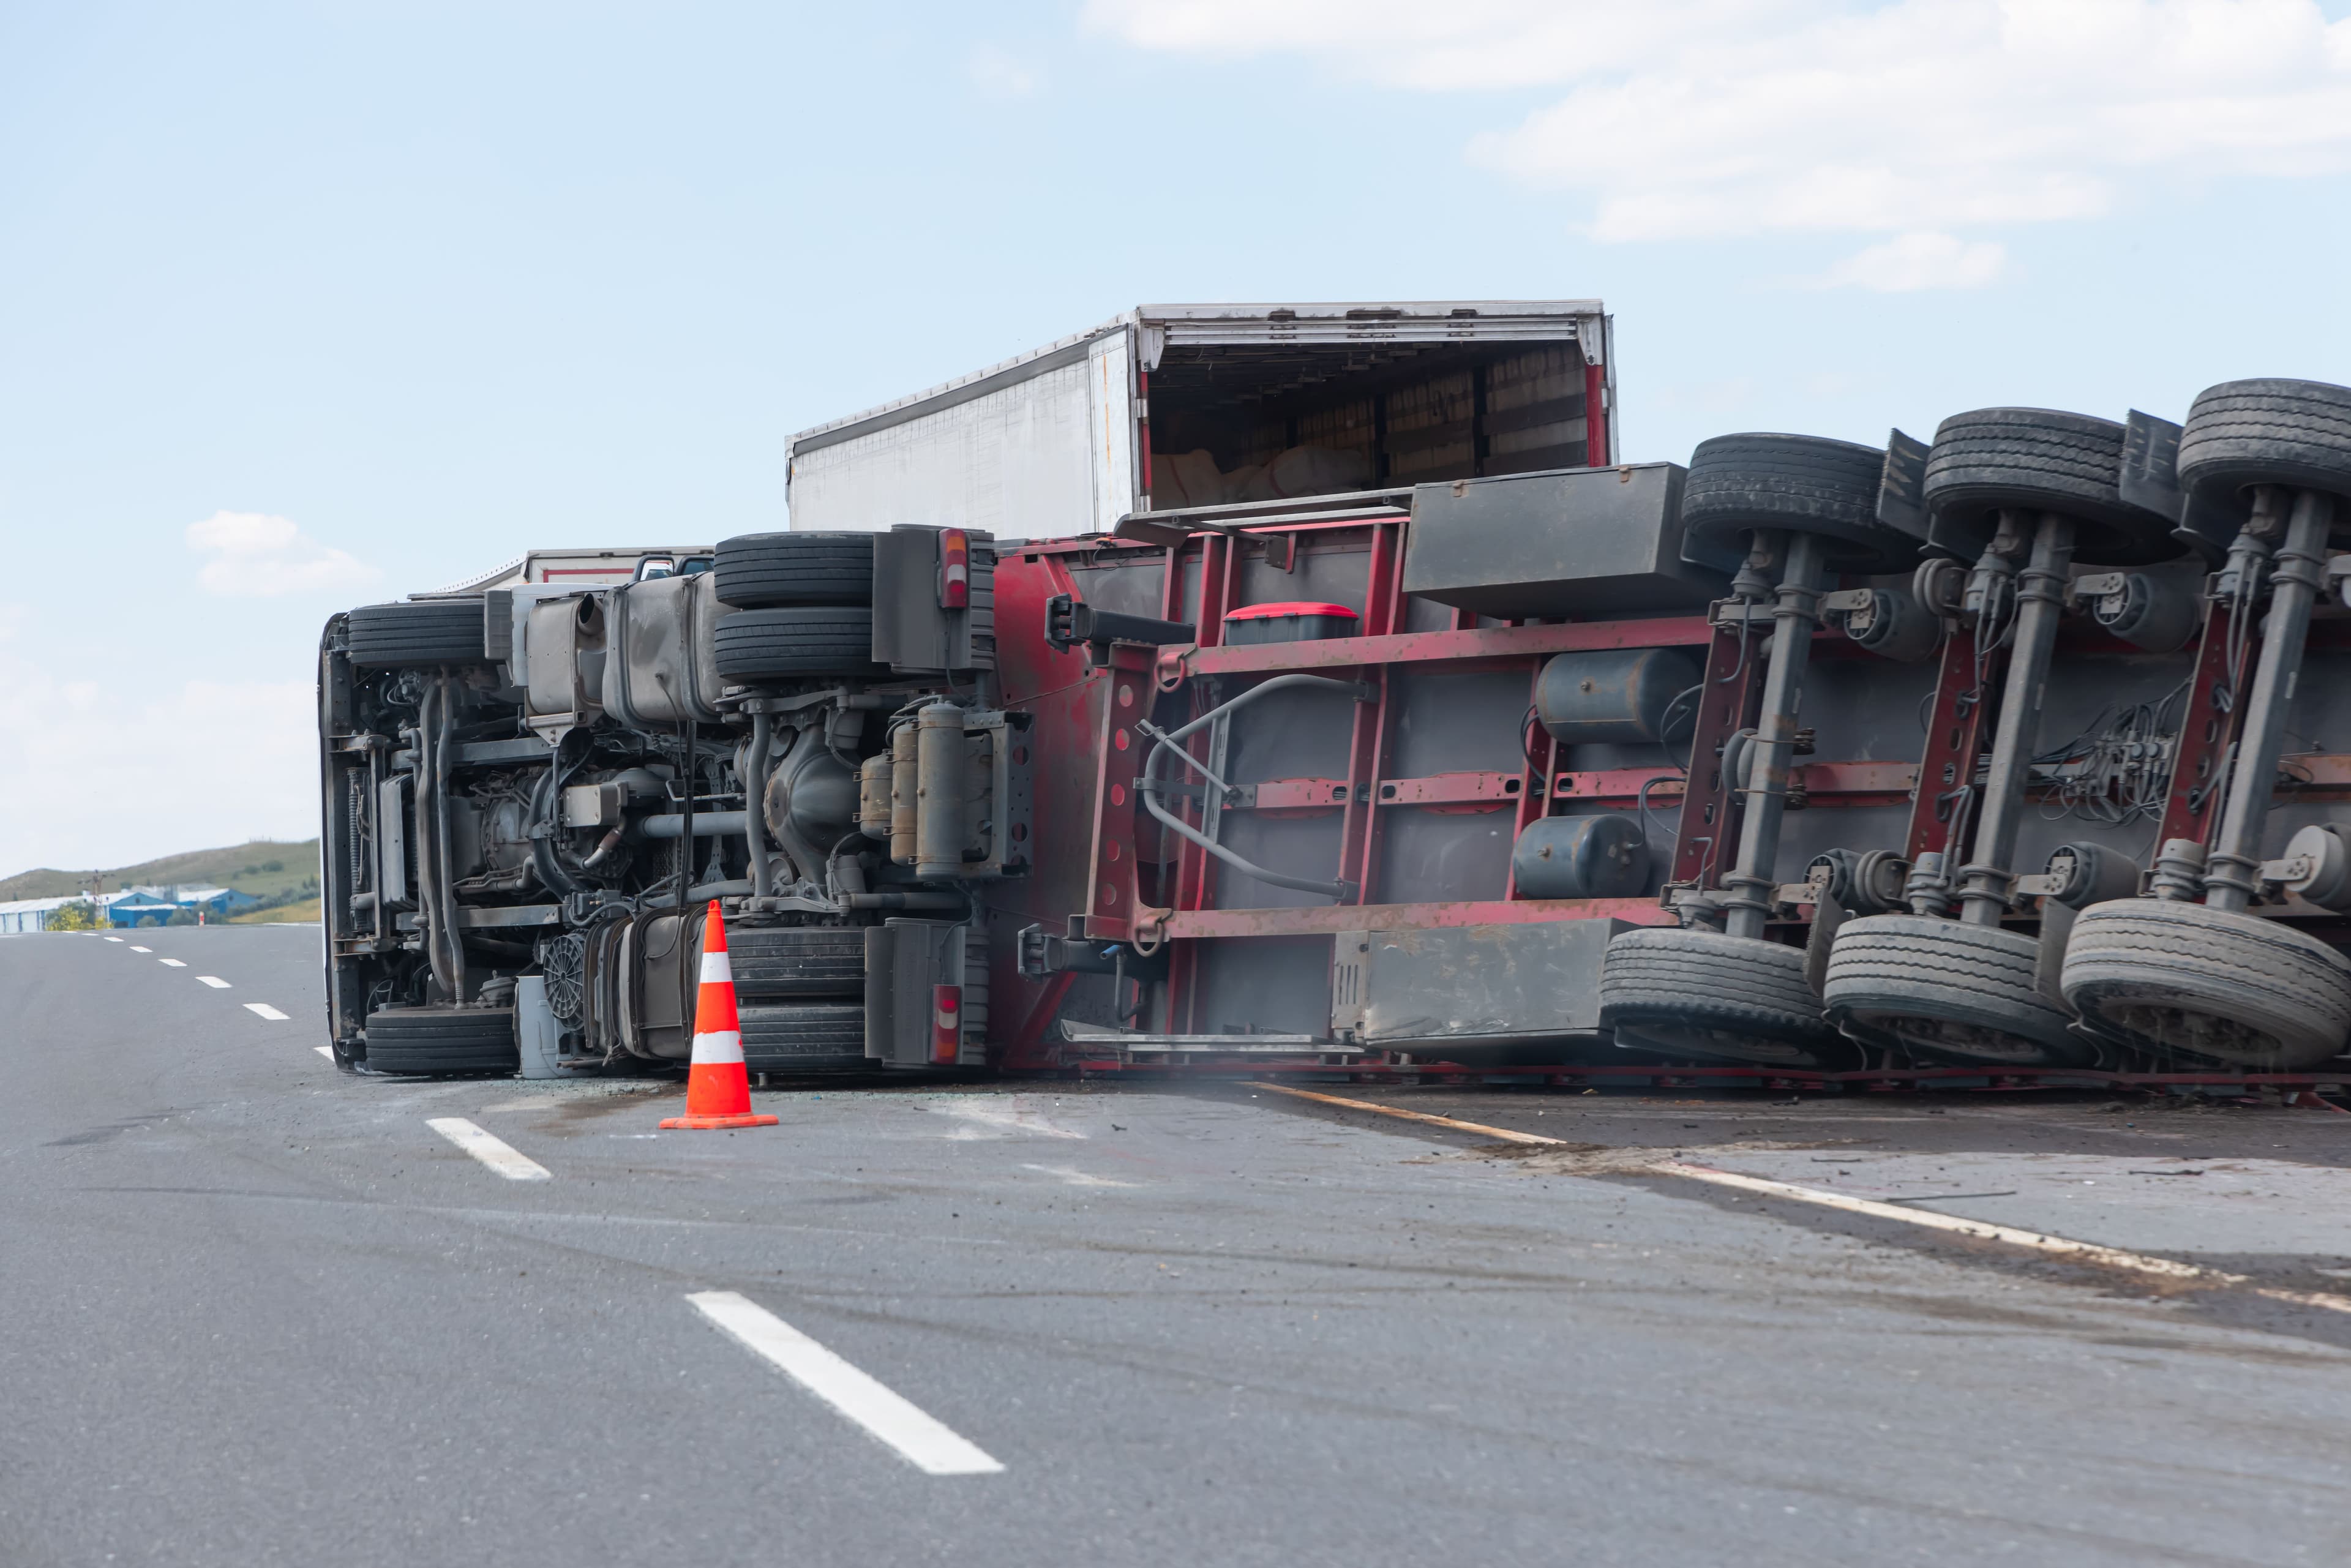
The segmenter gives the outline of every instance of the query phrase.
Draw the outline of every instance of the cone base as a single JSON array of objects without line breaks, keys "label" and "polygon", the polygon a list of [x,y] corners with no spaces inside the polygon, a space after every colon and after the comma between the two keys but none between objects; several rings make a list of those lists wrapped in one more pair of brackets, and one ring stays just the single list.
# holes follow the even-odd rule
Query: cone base
[{"label": "cone base", "polygon": [[694,1130],[727,1129],[780,1124],[776,1115],[746,1113],[736,1115],[687,1115],[665,1119],[658,1124],[659,1128],[665,1130],[687,1129]]}]

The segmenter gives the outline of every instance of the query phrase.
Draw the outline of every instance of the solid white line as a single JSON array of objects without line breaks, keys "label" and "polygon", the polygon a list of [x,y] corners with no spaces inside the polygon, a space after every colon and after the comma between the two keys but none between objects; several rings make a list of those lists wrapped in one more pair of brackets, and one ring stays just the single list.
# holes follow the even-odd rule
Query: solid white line
[{"label": "solid white line", "polygon": [[185,962],[173,958],[165,957],[159,960],[160,963],[167,967],[186,967]]},{"label": "solid white line", "polygon": [[205,976],[198,976],[197,978],[203,983],[214,988],[231,988],[231,983],[216,977]]},{"label": "solid white line", "polygon": [[1652,1171],[1742,1190],[2001,1242],[2121,1270],[2210,1285],[2252,1286],[2253,1293],[2273,1300],[2337,1312],[2351,1313],[2351,1296],[2259,1286],[2249,1277],[2166,1259],[2041,1233],[1668,1160],[1646,1167]]},{"label": "solid white line", "polygon": [[244,1005],[246,1009],[267,1020],[276,1021],[287,1021],[289,1016],[268,1003],[250,1002]]},{"label": "solid white line", "polygon": [[[2251,1277],[2028,1230],[1668,1160],[1624,1169],[1623,1173],[1667,1175],[2004,1243],[2108,1267],[2212,1286],[2250,1287],[2252,1294],[2293,1304],[2351,1315],[2351,1296],[2256,1285]],[[1560,1140],[1270,1083],[1255,1083],[1251,1087],[1388,1116],[1437,1124],[1525,1144],[1557,1145]]]},{"label": "solid white line", "polygon": [[512,1180],[551,1180],[551,1172],[472,1122],[461,1117],[429,1118],[428,1125],[499,1175]]},{"label": "solid white line", "polygon": [[145,946],[133,945],[129,949],[133,952],[147,954],[152,953],[152,949]]},{"label": "solid white line", "polygon": [[705,1317],[929,1475],[997,1474],[1005,1469],[999,1462],[882,1384],[737,1291],[706,1291],[689,1294],[687,1300]]},{"label": "solid white line", "polygon": [[331,1062],[334,1057],[332,1047],[321,1045],[312,1048]]},{"label": "solid white line", "polygon": [[2209,1271],[2198,1266],[1987,1222],[1756,1177],[1676,1161],[1665,1161],[1649,1167],[1657,1172],[1768,1196],[1790,1198],[1820,1206],[2073,1257],[2097,1263],[2179,1279],[2205,1277]]}]

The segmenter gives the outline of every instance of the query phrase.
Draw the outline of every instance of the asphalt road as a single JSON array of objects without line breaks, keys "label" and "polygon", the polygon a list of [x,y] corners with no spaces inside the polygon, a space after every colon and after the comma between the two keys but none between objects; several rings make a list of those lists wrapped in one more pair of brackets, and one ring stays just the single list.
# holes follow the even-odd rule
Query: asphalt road
[{"label": "asphalt road", "polygon": [[[2346,1120],[2328,1113],[2082,1101],[1760,1103],[1426,1090],[1333,1092],[1568,1140],[1566,1149],[1492,1151],[1488,1138],[1232,1089],[817,1090],[759,1095],[781,1127],[733,1134],[656,1134],[671,1087],[361,1079],[321,1061],[315,929],[224,927],[0,940],[0,1563],[10,1564],[881,1564],[1895,1563],[2320,1563],[2351,1556],[2351,1316],[2028,1260],[2013,1250],[1638,1173],[1650,1153],[1943,1208],[2226,1266],[2262,1280],[2351,1291]],[[926,1470],[744,1343],[688,1297],[738,1292],[810,1380],[886,1428],[876,1382],[983,1460],[979,1474]],[[428,1124],[464,1117],[548,1175],[511,1180]]]}]

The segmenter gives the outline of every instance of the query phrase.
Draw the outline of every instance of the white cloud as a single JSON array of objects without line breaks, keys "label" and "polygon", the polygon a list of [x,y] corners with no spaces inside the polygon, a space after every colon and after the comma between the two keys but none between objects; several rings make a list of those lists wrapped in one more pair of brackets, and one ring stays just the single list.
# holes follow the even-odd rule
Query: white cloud
[{"label": "white cloud", "polygon": [[198,571],[198,581],[207,591],[226,596],[267,597],[339,590],[370,583],[380,576],[378,570],[342,550],[310,540],[290,518],[257,513],[220,511],[187,528],[189,548],[215,556]]},{"label": "white cloud", "polygon": [[1144,47],[1187,52],[1305,54],[1351,76],[1426,91],[1564,87],[1560,99],[1470,143],[1472,160],[1540,185],[1589,193],[1594,235],[1620,241],[1795,231],[1906,232],[2092,217],[2167,179],[2239,174],[2299,176],[2351,168],[2351,19],[2330,23],[2316,0],[1460,0],[1437,7],[1418,0],[1088,0],[1087,24]]},{"label": "white cloud", "polygon": [[1012,99],[1031,96],[1041,83],[1040,70],[997,45],[982,43],[974,47],[966,60],[966,74],[977,90],[985,97],[998,99]]},{"label": "white cloud", "polygon": [[[66,869],[125,864],[178,851],[243,842],[256,837],[304,839],[319,831],[315,690],[311,682],[162,682],[126,690],[66,675],[50,662],[0,656],[0,730],[11,737],[0,771],[0,875],[43,865]],[[167,754],[154,745],[158,734],[184,737]]]},{"label": "white cloud", "polygon": [[1964,242],[1949,235],[1933,232],[1911,232],[1866,248],[1834,264],[1820,281],[1826,287],[1858,287],[1880,292],[1907,292],[1928,289],[1980,287],[1997,279],[2006,267],[2005,247],[1994,242]]}]

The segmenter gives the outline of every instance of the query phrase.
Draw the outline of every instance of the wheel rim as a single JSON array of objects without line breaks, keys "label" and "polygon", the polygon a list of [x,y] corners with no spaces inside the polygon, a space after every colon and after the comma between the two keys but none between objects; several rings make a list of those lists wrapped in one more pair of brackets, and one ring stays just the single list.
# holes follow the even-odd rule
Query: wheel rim
[{"label": "wheel rim", "polygon": [[2187,1057],[2233,1066],[2258,1065],[2282,1061],[2301,1053],[2283,1036],[2189,998],[2085,998],[2085,1009],[2095,1013],[2100,1021],[2120,1030],[2158,1055]]},{"label": "wheel rim", "polygon": [[1881,1037],[1914,1054],[1964,1064],[2001,1064],[2021,1066],[2076,1064],[2095,1053],[2088,1042],[2056,1044],[1980,1021],[1916,1014],[1854,1009],[1844,1016],[1855,1028]]},{"label": "wheel rim", "polygon": [[1755,1065],[1818,1069],[1832,1069],[1836,1052],[1833,1036],[1828,1051],[1808,1043],[1771,1039],[1760,1034],[1731,1030],[1669,1017],[1621,1019],[1614,1028],[1620,1044],[1668,1056],[1694,1056]]}]

